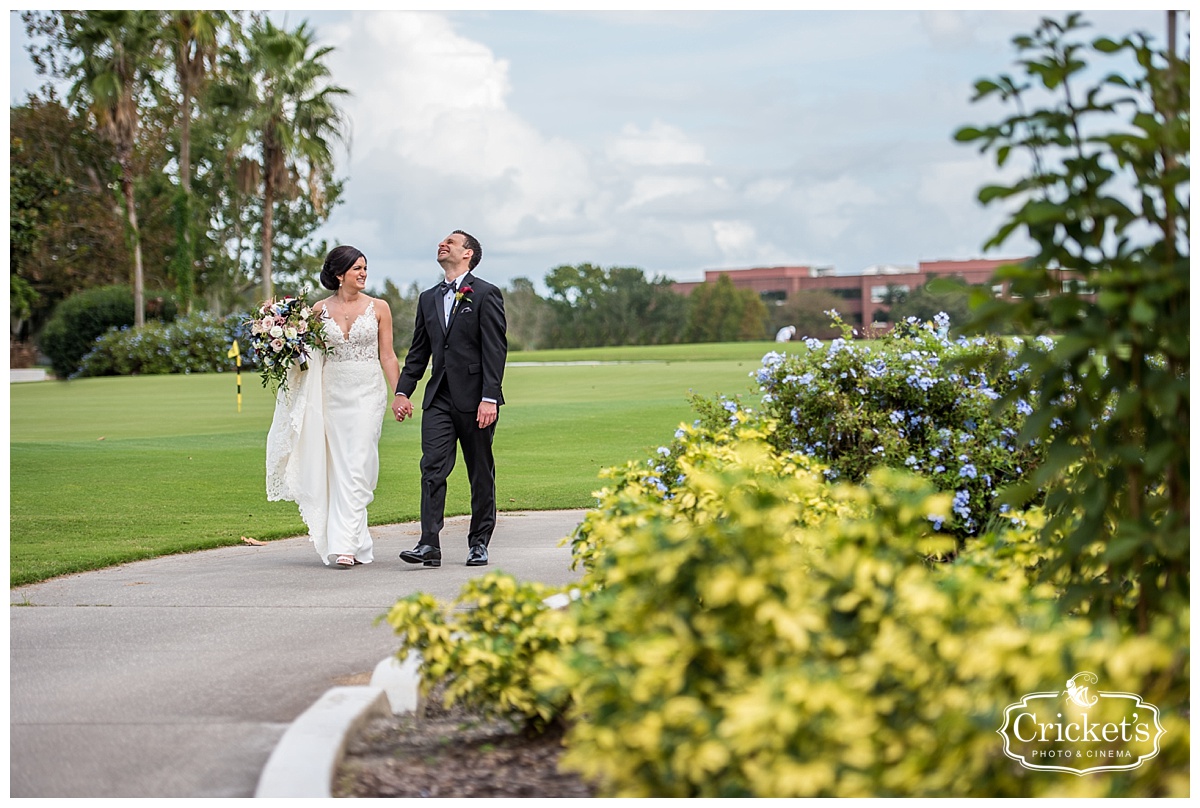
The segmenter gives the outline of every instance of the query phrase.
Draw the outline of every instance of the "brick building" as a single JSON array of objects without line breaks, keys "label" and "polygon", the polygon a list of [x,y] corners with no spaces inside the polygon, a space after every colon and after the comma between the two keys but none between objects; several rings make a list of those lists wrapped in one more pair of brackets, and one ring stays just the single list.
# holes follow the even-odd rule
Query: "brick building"
[{"label": "brick building", "polygon": [[[1025,259],[985,259],[921,261],[917,267],[877,266],[857,274],[837,275],[828,267],[796,266],[706,271],[704,282],[675,283],[673,289],[685,295],[703,283],[715,282],[720,275],[727,275],[735,287],[754,290],[767,302],[788,300],[795,295],[811,291],[826,291],[842,301],[837,308],[844,321],[852,325],[861,326],[877,319],[877,315],[887,313],[890,308],[886,301],[890,287],[902,291],[913,291],[936,277],[956,277],[971,285],[989,284],[997,267]],[[1002,296],[1008,296],[1007,282],[993,285],[993,293]]]}]

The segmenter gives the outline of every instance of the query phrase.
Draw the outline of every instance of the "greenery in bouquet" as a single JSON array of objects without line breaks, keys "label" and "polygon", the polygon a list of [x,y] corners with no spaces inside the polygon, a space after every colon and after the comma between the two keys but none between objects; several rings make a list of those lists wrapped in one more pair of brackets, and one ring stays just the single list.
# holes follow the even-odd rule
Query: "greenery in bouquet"
[{"label": "greenery in bouquet", "polygon": [[296,365],[301,372],[307,370],[308,362],[318,351],[324,354],[328,350],[322,329],[317,326],[313,310],[302,296],[285,296],[281,301],[267,301],[259,307],[255,315],[247,323],[251,336],[251,346],[256,356],[264,386],[275,392],[287,389],[289,370]]}]

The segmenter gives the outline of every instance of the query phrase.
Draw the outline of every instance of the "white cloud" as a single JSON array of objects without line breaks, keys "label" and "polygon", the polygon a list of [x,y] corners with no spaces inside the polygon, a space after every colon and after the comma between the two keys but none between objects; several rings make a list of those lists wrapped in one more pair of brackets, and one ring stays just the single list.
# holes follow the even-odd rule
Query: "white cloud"
[{"label": "white cloud", "polygon": [[619,135],[611,140],[607,149],[607,155],[611,161],[637,166],[698,165],[707,164],[704,146],[690,139],[680,128],[655,120],[647,130],[643,131],[633,124],[626,124]]},{"label": "white cloud", "polygon": [[382,231],[389,239],[403,239],[418,231],[426,242],[418,246],[382,242],[375,247],[382,252],[432,255],[432,246],[448,231],[462,226],[479,235],[486,245],[537,224],[570,221],[584,215],[595,190],[585,153],[564,139],[547,138],[507,108],[506,99],[510,93],[509,64],[484,45],[458,35],[445,17],[428,13],[354,12],[345,24],[327,29],[336,50],[331,58],[333,74],[354,93],[346,105],[353,121],[354,137],[347,191],[357,215],[351,222],[339,216],[332,222],[360,234]]}]

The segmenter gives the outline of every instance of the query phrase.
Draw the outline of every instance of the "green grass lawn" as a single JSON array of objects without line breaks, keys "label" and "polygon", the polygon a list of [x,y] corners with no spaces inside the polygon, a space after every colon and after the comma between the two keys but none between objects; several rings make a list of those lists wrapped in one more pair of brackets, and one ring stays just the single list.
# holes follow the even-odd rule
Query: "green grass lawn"
[{"label": "green grass lawn", "polygon": [[[238,543],[243,535],[263,540],[306,533],[294,503],[265,501],[263,452],[274,402],[251,371],[243,374],[243,408],[236,412],[234,374],[106,378],[10,385],[10,586],[138,559]],[[755,390],[749,376],[772,343],[718,344],[512,353],[505,379],[505,401],[496,435],[498,504],[503,511],[590,507],[601,468],[643,458],[670,439],[679,422],[692,420],[686,394],[745,394]],[[372,525],[414,520],[419,517],[420,419],[399,424],[389,418],[382,429],[380,481],[368,516]],[[450,480],[447,515],[469,513],[469,491],[461,461]],[[636,362],[632,364],[521,366],[530,362]]]}]

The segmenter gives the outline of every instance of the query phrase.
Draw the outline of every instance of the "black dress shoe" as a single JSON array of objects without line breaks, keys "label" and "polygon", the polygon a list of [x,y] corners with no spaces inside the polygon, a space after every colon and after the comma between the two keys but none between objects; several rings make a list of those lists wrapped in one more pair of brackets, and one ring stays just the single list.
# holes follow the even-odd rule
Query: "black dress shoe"
[{"label": "black dress shoe", "polygon": [[481,545],[475,545],[470,547],[466,563],[466,566],[483,566],[488,564],[488,555],[486,547]]},{"label": "black dress shoe", "polygon": [[422,564],[428,567],[440,567],[441,563],[441,549],[430,545],[419,544],[412,550],[404,551],[399,554],[399,557],[406,562],[414,564]]}]

